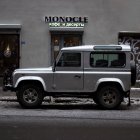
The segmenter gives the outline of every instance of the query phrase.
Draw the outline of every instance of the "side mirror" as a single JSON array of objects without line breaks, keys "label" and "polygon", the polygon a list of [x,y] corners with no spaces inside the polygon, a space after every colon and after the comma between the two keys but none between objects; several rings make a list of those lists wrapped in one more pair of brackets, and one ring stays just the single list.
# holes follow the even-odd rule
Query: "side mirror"
[{"label": "side mirror", "polygon": [[53,72],[55,72],[56,62],[57,61],[54,61],[52,69]]}]

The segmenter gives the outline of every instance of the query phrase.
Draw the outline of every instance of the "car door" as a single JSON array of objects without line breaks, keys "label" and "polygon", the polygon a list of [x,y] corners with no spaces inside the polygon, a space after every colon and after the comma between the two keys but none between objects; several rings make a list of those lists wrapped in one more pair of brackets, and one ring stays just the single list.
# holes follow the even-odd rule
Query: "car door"
[{"label": "car door", "polygon": [[54,87],[55,91],[68,92],[75,91],[79,91],[83,89],[83,62],[82,64],[83,57],[82,53],[76,52],[63,52],[58,62],[57,62],[54,74]]}]

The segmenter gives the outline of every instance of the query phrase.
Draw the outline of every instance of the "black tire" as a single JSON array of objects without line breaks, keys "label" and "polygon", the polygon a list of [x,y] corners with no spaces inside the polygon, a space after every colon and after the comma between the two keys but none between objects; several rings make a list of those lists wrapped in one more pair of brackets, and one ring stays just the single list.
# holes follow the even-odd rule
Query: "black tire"
[{"label": "black tire", "polygon": [[123,96],[120,90],[115,86],[105,86],[98,91],[98,97],[97,95],[99,103],[99,104],[102,108],[107,109],[114,109],[118,107],[121,103],[123,99]]},{"label": "black tire", "polygon": [[136,72],[137,74],[136,69],[136,65],[135,61],[130,61],[131,71],[131,84],[132,86],[135,85],[136,81]]},{"label": "black tire", "polygon": [[18,88],[17,97],[19,104],[24,108],[38,108],[42,103],[44,97],[43,90],[42,88],[37,86],[38,85],[29,84],[25,85],[27,84],[23,85]]}]

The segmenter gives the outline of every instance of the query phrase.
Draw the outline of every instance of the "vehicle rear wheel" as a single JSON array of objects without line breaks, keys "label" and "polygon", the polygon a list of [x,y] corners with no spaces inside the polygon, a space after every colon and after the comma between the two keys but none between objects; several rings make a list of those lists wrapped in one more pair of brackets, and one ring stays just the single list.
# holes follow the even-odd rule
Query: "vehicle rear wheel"
[{"label": "vehicle rear wheel", "polygon": [[43,100],[44,96],[43,97],[43,92],[42,88],[32,84],[26,84],[28,85],[23,85],[19,87],[17,94],[17,97],[18,101],[22,107],[27,108],[36,108],[40,106]]},{"label": "vehicle rear wheel", "polygon": [[123,99],[123,97],[120,90],[115,86],[106,86],[102,88],[101,88],[98,93],[98,98],[99,104],[102,108],[107,109],[113,109],[119,106],[121,103]]}]

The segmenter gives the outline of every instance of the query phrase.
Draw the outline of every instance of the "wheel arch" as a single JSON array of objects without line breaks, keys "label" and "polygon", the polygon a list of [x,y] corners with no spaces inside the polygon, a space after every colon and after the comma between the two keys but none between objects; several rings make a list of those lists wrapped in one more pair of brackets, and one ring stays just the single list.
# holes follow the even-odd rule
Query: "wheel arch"
[{"label": "wheel arch", "polygon": [[107,85],[112,86],[117,86],[121,91],[125,92],[125,88],[123,83],[120,79],[116,78],[101,78],[103,79],[99,79],[96,86],[96,91],[98,91],[101,87],[105,86],[109,86]]},{"label": "wheel arch", "polygon": [[33,76],[23,76],[25,77],[20,77],[15,84],[15,86],[13,87],[17,88],[23,84],[27,83],[26,84],[28,83],[37,84],[38,84],[42,87],[44,91],[47,91],[47,88],[44,81],[41,77]]}]

